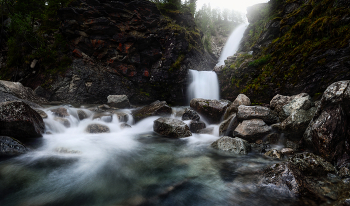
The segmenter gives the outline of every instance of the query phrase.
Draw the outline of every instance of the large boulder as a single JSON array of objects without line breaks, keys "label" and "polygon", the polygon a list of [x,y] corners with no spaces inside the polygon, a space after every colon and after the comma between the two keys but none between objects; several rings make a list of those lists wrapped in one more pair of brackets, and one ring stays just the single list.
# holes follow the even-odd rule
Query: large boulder
[{"label": "large boulder", "polygon": [[225,120],[230,117],[233,113],[237,113],[238,109],[239,106],[242,105],[249,106],[251,105],[251,101],[250,100],[247,96],[243,94],[239,94],[235,100],[233,102],[227,109],[225,112],[224,116],[224,120]]},{"label": "large boulder", "polygon": [[175,119],[169,118],[158,118],[158,119],[154,121],[154,123],[153,128],[155,132],[161,135],[173,138],[180,138],[187,137],[192,135],[189,128],[183,121]]},{"label": "large boulder", "polygon": [[50,110],[55,116],[62,117],[66,117],[70,116],[67,109],[63,107],[59,107],[59,108],[52,109]]},{"label": "large boulder", "polygon": [[86,132],[91,133],[109,133],[110,131],[109,127],[101,124],[91,124],[87,126],[86,131]]},{"label": "large boulder", "polygon": [[33,109],[29,106],[23,102],[17,101],[11,101],[9,102],[0,103],[0,135],[8,136],[13,137],[18,139],[29,138],[33,138],[42,137],[43,131],[44,133],[45,125],[41,116]]},{"label": "large boulder", "polygon": [[310,123],[304,134],[303,139],[304,146],[309,147],[328,161],[332,162],[336,162],[338,167],[342,167],[350,162],[350,145],[349,147],[350,138],[349,134],[350,130],[349,120],[350,114],[349,110],[350,98],[350,81],[342,81],[334,83],[327,88],[323,95],[320,103],[311,122]]},{"label": "large boulder", "polygon": [[279,119],[275,113],[270,109],[266,107],[258,106],[246,106],[242,105],[238,107],[237,117],[240,121],[244,120],[257,119],[261,119],[268,124],[270,124],[277,123]]},{"label": "large boulder", "polygon": [[232,152],[236,154],[247,154],[251,151],[251,147],[249,143],[247,141],[237,137],[235,138],[230,137],[226,136],[224,136],[219,139],[211,144],[212,147],[220,150]]},{"label": "large boulder", "polygon": [[172,113],[172,108],[168,106],[166,102],[164,101],[156,101],[148,105],[143,107],[135,110],[132,112],[135,122],[137,122],[145,118],[152,116],[170,116]]},{"label": "large boulder", "polygon": [[4,136],[0,136],[0,157],[7,156],[14,156],[26,153],[28,150],[22,143],[15,139],[10,137]]},{"label": "large boulder", "polygon": [[0,80],[0,91],[13,95],[21,99],[27,100],[33,102],[40,104],[41,103],[46,103],[49,102],[45,99],[36,95],[33,91],[33,90],[28,87],[24,87],[20,82],[12,82],[8,81]]},{"label": "large boulder", "polygon": [[212,100],[199,98],[195,98],[190,101],[190,106],[196,111],[207,119],[209,123],[214,124],[220,123],[221,120],[224,113],[229,105],[229,101],[217,100]]},{"label": "large boulder", "polygon": [[312,153],[301,153],[293,156],[289,161],[290,162],[300,171],[305,175],[317,175],[315,176],[323,175],[327,175],[328,173],[332,173],[336,172],[334,166],[330,163],[326,161],[323,158]]},{"label": "large boulder", "polygon": [[182,119],[183,121],[188,120],[192,120],[199,121],[200,117],[197,112],[191,109],[186,108],[182,116]]},{"label": "large boulder", "polygon": [[110,95],[107,97],[108,103],[109,105],[113,107],[120,108],[130,108],[130,103],[128,97],[125,95]]},{"label": "large boulder", "polygon": [[200,121],[193,121],[195,120],[191,121],[189,127],[191,132],[194,133],[199,133],[199,131],[206,128],[206,124],[204,122]]},{"label": "large boulder", "polygon": [[85,111],[81,110],[77,110],[77,113],[79,120],[83,120],[88,118],[89,117],[87,113]]},{"label": "large boulder", "polygon": [[219,135],[232,136],[234,130],[235,130],[239,123],[238,120],[237,116],[235,113],[221,123],[219,127]]},{"label": "large boulder", "polygon": [[259,119],[254,119],[250,120],[245,120],[237,126],[238,127],[234,130],[233,135],[241,138],[250,142],[254,142],[259,139],[261,139],[271,132],[271,127],[266,124],[263,120]]}]

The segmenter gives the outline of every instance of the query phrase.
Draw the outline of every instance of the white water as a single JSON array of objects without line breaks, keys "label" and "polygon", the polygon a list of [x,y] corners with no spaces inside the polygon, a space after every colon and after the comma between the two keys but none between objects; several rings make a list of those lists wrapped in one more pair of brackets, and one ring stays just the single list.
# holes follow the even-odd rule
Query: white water
[{"label": "white water", "polygon": [[189,101],[194,98],[213,99],[219,100],[220,96],[219,95],[219,85],[217,76],[215,72],[211,71],[202,71],[190,70],[190,73],[192,81],[189,86],[188,91],[188,97]]},{"label": "white water", "polygon": [[237,52],[240,42],[247,27],[247,24],[242,24],[239,26],[233,31],[225,45],[224,49],[223,50],[219,59],[219,62],[217,63],[217,67],[218,66],[226,64],[224,62],[227,58],[228,57],[233,55]]}]

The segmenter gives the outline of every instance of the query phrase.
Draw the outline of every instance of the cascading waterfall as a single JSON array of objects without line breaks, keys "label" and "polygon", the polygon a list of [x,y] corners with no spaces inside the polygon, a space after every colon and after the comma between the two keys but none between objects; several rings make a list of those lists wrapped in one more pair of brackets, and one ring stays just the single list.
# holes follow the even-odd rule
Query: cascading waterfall
[{"label": "cascading waterfall", "polygon": [[247,24],[241,24],[233,31],[225,45],[224,49],[223,50],[219,59],[219,62],[217,63],[217,67],[218,66],[226,64],[224,62],[227,58],[228,57],[233,55],[237,52],[240,42],[247,27]]},{"label": "cascading waterfall", "polygon": [[188,97],[189,101],[194,98],[215,99],[219,100],[219,85],[217,76],[215,72],[211,71],[202,71],[190,70],[189,75],[191,75],[190,79],[192,80],[192,81],[189,86],[188,91]]}]

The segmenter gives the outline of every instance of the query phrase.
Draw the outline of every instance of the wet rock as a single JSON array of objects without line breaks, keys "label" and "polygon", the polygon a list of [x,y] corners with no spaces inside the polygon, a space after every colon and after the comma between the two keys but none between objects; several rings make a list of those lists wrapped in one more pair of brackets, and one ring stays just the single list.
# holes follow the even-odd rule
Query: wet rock
[{"label": "wet rock", "polygon": [[237,116],[240,121],[244,120],[257,119],[261,119],[268,124],[272,124],[277,122],[280,120],[279,119],[275,113],[270,109],[266,107],[258,106],[246,106],[242,105],[238,107],[238,109]]},{"label": "wet rock", "polygon": [[307,128],[315,113],[316,109],[317,108],[313,107],[308,110],[306,110],[300,109],[295,111],[280,124],[280,132],[284,133],[285,137],[289,139],[294,141],[298,141],[302,139],[303,135]]},{"label": "wet rock", "polygon": [[238,125],[239,124],[237,116],[234,112],[232,115],[221,123],[219,129],[219,135],[232,136],[234,131]]},{"label": "wet rock", "polygon": [[109,133],[110,131],[109,127],[104,125],[98,124],[91,124],[87,126],[86,131],[86,132],[91,133]]},{"label": "wet rock", "polygon": [[236,154],[247,154],[251,151],[251,147],[249,143],[247,141],[237,137],[235,138],[224,136],[219,139],[211,144],[212,147],[220,150],[232,152]]},{"label": "wet rock", "polygon": [[285,148],[281,149],[281,154],[285,156],[292,155],[294,154],[294,150],[291,148]]},{"label": "wet rock", "polygon": [[239,106],[242,105],[249,106],[251,105],[251,101],[250,100],[247,96],[243,94],[239,94],[235,100],[233,102],[227,109],[225,112],[224,116],[224,120],[225,120],[230,117],[233,113],[237,113],[238,109]]},{"label": "wet rock", "polygon": [[130,108],[130,103],[128,97],[125,95],[110,95],[106,98],[108,99],[108,104],[113,107],[120,108]]},{"label": "wet rock", "polygon": [[49,111],[53,112],[54,115],[60,117],[68,117],[69,115],[69,114],[66,108],[62,107],[58,107],[60,108],[52,109]]},{"label": "wet rock", "polygon": [[341,178],[345,178],[350,176],[350,170],[346,167],[342,167],[339,171],[339,175]]},{"label": "wet rock", "polygon": [[54,120],[60,123],[66,127],[66,128],[70,128],[71,124],[70,124],[69,120],[68,120],[64,118],[59,117],[55,117]]},{"label": "wet rock", "polygon": [[103,111],[111,109],[111,107],[105,104],[101,105],[100,104],[97,108],[98,110]]},{"label": "wet rock", "polygon": [[180,120],[169,118],[158,118],[158,119],[154,121],[154,123],[153,127],[154,131],[164,136],[170,137],[173,138],[180,138],[187,137],[192,135],[189,128],[185,123]]},{"label": "wet rock", "polygon": [[35,109],[36,112],[44,119],[48,118],[48,116],[43,110]]},{"label": "wet rock", "polygon": [[305,175],[314,175],[316,176],[321,175],[325,175],[328,173],[332,173],[336,172],[334,166],[321,157],[316,155],[312,153],[301,153],[293,156],[289,161],[292,164],[301,172]]},{"label": "wet rock", "polygon": [[187,120],[192,120],[199,121],[200,117],[198,114],[198,113],[191,109],[186,108],[182,116],[182,120],[184,121]]},{"label": "wet rock", "polygon": [[[283,106],[291,102],[294,98],[293,96],[285,96],[278,94],[275,96],[274,96],[270,102],[270,107],[278,114],[279,114],[282,112],[283,108]],[[280,117],[282,121],[283,119],[280,114],[279,116]]]},{"label": "wet rock", "polygon": [[121,112],[115,111],[117,112],[112,112],[113,115],[114,113],[117,117],[120,123],[121,122],[127,122],[129,119],[129,117],[127,113]]},{"label": "wet rock", "polygon": [[270,133],[272,134],[268,134],[264,139],[264,141],[269,143],[272,144],[279,144],[280,142],[280,134],[278,133]]},{"label": "wet rock", "polygon": [[156,101],[148,105],[143,107],[135,110],[132,112],[135,122],[137,122],[145,118],[152,116],[169,116],[172,114],[172,110],[171,107],[169,107],[165,101]]},{"label": "wet rock", "polygon": [[209,122],[211,124],[215,124],[220,123],[220,121],[229,104],[227,101],[212,100],[197,98],[195,98],[190,101],[190,106],[196,111],[200,114],[204,116]]},{"label": "wet rock", "polygon": [[265,136],[271,132],[271,127],[268,126],[263,120],[257,119],[253,119],[251,120],[245,120],[237,126],[233,133],[234,135],[250,142],[254,142],[258,139],[262,139]]},{"label": "wet rock", "polygon": [[285,147],[290,148],[291,148],[295,151],[298,151],[300,147],[299,144],[292,141],[287,140],[285,143]]},{"label": "wet rock", "polygon": [[34,102],[38,104],[45,103],[47,103],[47,100],[43,98],[36,95],[33,91],[33,90],[28,87],[24,87],[20,82],[12,82],[8,81],[0,80],[0,91],[13,95],[21,99],[23,99],[29,101]]},{"label": "wet rock", "polygon": [[88,115],[85,111],[81,110],[77,110],[77,112],[79,120],[83,120],[88,118]]},{"label": "wet rock", "polygon": [[293,96],[293,100],[289,103],[283,106],[280,115],[285,118],[282,119],[288,118],[287,117],[299,110],[309,110],[312,106],[313,108],[314,104],[310,96],[304,93],[300,94],[295,96]]},{"label": "wet rock", "polygon": [[120,126],[121,129],[130,128],[131,128],[133,127],[126,123],[121,123]]},{"label": "wet rock", "polygon": [[45,126],[42,117],[38,113],[25,103],[18,101],[13,101],[9,102],[0,103],[0,135],[8,136],[13,137],[18,139],[29,138],[33,138],[42,137],[42,133],[44,133]]},{"label": "wet rock", "polygon": [[95,119],[100,119],[105,122],[110,123],[108,122],[112,122],[113,118],[112,114],[105,112],[107,113],[103,112],[101,113],[95,113],[93,117],[93,121]]},{"label": "wet rock", "polygon": [[200,121],[192,121],[191,120],[190,125],[189,127],[191,132],[193,133],[197,133],[202,129],[206,128],[206,126],[204,122]]},{"label": "wet rock", "polygon": [[37,95],[39,97],[46,98],[44,99],[49,100],[51,95],[51,92],[50,92],[46,90],[40,86],[38,86],[34,91],[35,95]]},{"label": "wet rock", "polygon": [[270,150],[264,154],[265,156],[270,157],[276,159],[282,159],[283,157],[283,153],[282,155],[281,151],[275,149],[271,149],[273,150]]},{"label": "wet rock", "polygon": [[4,136],[0,136],[0,157],[7,156],[14,156],[23,154],[27,152],[28,151],[27,149],[22,143],[15,139],[10,137]]},{"label": "wet rock", "polygon": [[208,128],[207,128],[199,130],[199,132],[197,133],[202,134],[213,134],[214,132],[214,127],[210,127]]}]

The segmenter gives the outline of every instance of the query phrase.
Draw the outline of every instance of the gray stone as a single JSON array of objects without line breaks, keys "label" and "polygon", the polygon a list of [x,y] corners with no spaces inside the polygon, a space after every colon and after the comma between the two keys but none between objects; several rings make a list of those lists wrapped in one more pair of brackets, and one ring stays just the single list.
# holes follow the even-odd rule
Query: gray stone
[{"label": "gray stone", "polygon": [[212,147],[220,150],[232,152],[236,154],[247,154],[251,151],[251,147],[249,143],[247,141],[237,137],[236,138],[232,138],[227,136],[224,136],[219,139],[211,144]]},{"label": "gray stone", "polygon": [[207,128],[199,130],[199,132],[197,133],[202,134],[213,134],[214,132],[214,127],[210,127],[208,128]]},{"label": "gray stone", "polygon": [[222,122],[219,127],[219,135],[231,136],[238,125],[239,124],[237,116],[234,112],[230,117]]},{"label": "gray stone", "polygon": [[192,121],[191,120],[190,125],[189,127],[191,132],[193,133],[197,133],[202,129],[206,128],[206,126],[204,122],[200,121]]},{"label": "gray stone", "polygon": [[79,120],[83,120],[88,118],[88,115],[85,111],[81,110],[77,110],[77,112]]},{"label": "gray stone", "polygon": [[341,178],[345,178],[350,176],[350,170],[346,167],[342,167],[339,171],[339,175]]},{"label": "gray stone", "polygon": [[271,132],[271,127],[268,126],[263,120],[257,119],[254,119],[250,120],[246,120],[239,124],[233,133],[235,137],[236,136],[246,140],[250,142],[254,142],[259,139],[261,139]]},{"label": "gray stone", "polygon": [[289,155],[293,155],[294,154],[294,150],[291,148],[284,148],[282,149],[281,150],[281,154],[286,156]]},{"label": "gray stone", "polygon": [[283,153],[282,155],[281,151],[275,149],[271,149],[273,150],[270,150],[264,154],[265,156],[270,157],[276,159],[282,159],[283,157]]},{"label": "gray stone", "polygon": [[180,120],[169,118],[158,118],[158,119],[154,121],[154,123],[153,128],[155,132],[161,135],[173,138],[180,138],[187,137],[192,135],[189,128],[185,123]]},{"label": "gray stone", "polygon": [[13,138],[5,136],[0,136],[0,157],[7,156],[14,156],[23,154],[27,152],[28,150],[21,142]]},{"label": "gray stone", "polygon": [[198,114],[198,113],[191,109],[186,108],[182,116],[182,120],[184,121],[187,120],[192,120],[199,121],[200,117]]},{"label": "gray stone", "polygon": [[70,116],[66,108],[62,107],[58,107],[60,108],[52,109],[49,111],[53,112],[54,115],[60,117],[66,117]]},{"label": "gray stone", "polygon": [[121,129],[130,128],[131,128],[133,127],[126,123],[121,123],[120,126]]},{"label": "gray stone", "polygon": [[238,107],[237,117],[240,121],[244,120],[257,119],[261,119],[268,124],[272,124],[277,122],[280,120],[279,119],[275,112],[274,112],[270,109],[266,107],[258,106],[246,106],[242,105]]},{"label": "gray stone", "polygon": [[60,123],[65,126],[65,127],[70,128],[71,124],[70,124],[69,120],[68,120],[64,118],[59,117],[55,117],[54,120]]},{"label": "gray stone", "polygon": [[172,110],[171,107],[169,107],[165,101],[159,102],[161,101],[155,101],[149,105],[133,110],[132,114],[134,118],[135,122],[137,122],[145,118],[152,116],[169,116],[172,114]]},{"label": "gray stone", "polygon": [[8,81],[0,80],[0,91],[13,95],[21,99],[27,100],[33,102],[40,104],[43,103],[47,103],[47,100],[36,95],[35,94],[31,88],[25,87],[19,82],[12,82]]},{"label": "gray stone", "polygon": [[250,100],[247,96],[243,94],[239,94],[235,100],[233,102],[226,110],[224,116],[224,120],[225,120],[230,117],[233,113],[237,113],[238,109],[239,106],[242,105],[249,106],[251,105],[251,101]]},{"label": "gray stone", "polygon": [[112,111],[111,113],[116,115],[120,123],[121,122],[127,122],[129,119],[129,117],[127,113],[116,111]]},{"label": "gray stone", "polygon": [[109,127],[105,126],[106,125],[96,124],[91,124],[87,126],[86,131],[86,132],[91,133],[109,133],[110,131]]},{"label": "gray stone", "polygon": [[219,124],[224,113],[229,105],[229,102],[220,100],[212,100],[197,98],[195,98],[191,100],[190,104],[191,108],[192,108],[207,119],[210,124]]},{"label": "gray stone", "polygon": [[44,119],[48,118],[48,116],[44,111],[39,109],[35,109],[36,112]]},{"label": "gray stone", "polygon": [[100,119],[105,122],[110,123],[108,122],[112,122],[113,118],[112,114],[111,114],[107,112],[103,112],[101,113],[95,113],[93,117],[93,119]]},{"label": "gray stone", "polygon": [[120,108],[130,108],[130,103],[128,98],[127,95],[110,95],[106,98],[108,99],[108,104],[113,107]]},{"label": "gray stone", "polygon": [[44,99],[48,100],[50,99],[51,93],[40,86],[38,86],[34,91],[35,95],[37,95],[39,97],[46,98]]},{"label": "gray stone", "polygon": [[293,100],[289,103],[287,104],[282,107],[282,114],[280,114],[284,117],[287,117],[299,110],[309,110],[312,106],[313,108],[314,104],[310,96],[306,94],[303,94],[303,96],[295,96]]},{"label": "gray stone", "polygon": [[334,173],[335,169],[333,165],[321,157],[316,155],[312,153],[301,153],[293,156],[289,161],[292,164],[300,171],[305,175],[314,175],[318,176],[327,174],[328,173]]}]

